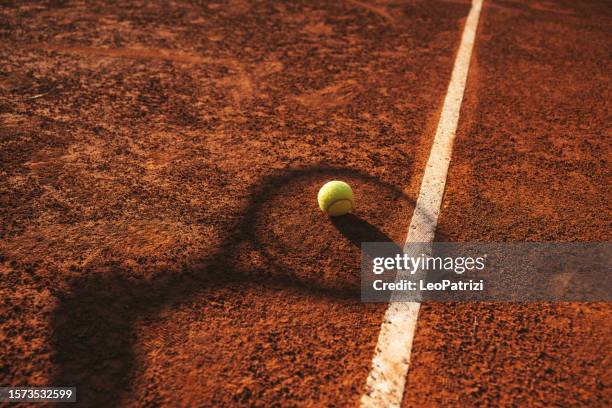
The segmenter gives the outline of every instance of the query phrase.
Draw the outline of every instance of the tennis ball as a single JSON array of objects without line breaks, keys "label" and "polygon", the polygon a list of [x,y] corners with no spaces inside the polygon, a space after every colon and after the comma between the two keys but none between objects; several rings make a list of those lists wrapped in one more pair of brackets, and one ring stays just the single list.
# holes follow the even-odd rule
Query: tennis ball
[{"label": "tennis ball", "polygon": [[322,186],[318,193],[318,202],[321,210],[331,216],[338,216],[347,214],[352,210],[354,205],[352,188],[348,184],[342,181],[333,180]]}]

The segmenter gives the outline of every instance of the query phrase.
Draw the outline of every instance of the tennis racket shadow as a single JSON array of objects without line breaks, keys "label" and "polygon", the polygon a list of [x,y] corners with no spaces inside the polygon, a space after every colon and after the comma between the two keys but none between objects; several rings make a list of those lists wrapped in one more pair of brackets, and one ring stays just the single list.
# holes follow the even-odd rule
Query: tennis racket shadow
[{"label": "tennis racket shadow", "polygon": [[[332,176],[351,178],[379,185],[404,199],[409,200],[401,190],[370,175],[345,168],[325,168],[315,167],[288,170],[265,178],[253,191],[239,222],[215,252],[180,271],[156,271],[154,278],[147,280],[134,280],[118,266],[106,265],[103,273],[94,269],[83,272],[82,276],[71,282],[69,290],[58,296],[59,305],[54,312],[52,320],[52,361],[55,367],[53,384],[59,386],[77,386],[79,403],[84,406],[118,406],[124,400],[137,364],[135,355],[136,339],[135,324],[154,318],[163,309],[172,308],[190,301],[194,296],[237,284],[259,285],[290,288],[311,296],[359,302],[360,290],[358,283],[346,288],[346,281],[342,280],[328,284],[317,277],[312,278],[287,272],[287,266],[279,256],[288,251],[282,242],[271,242],[266,229],[256,222],[268,209],[270,197],[274,197],[277,190],[297,180],[308,181]],[[365,241],[391,242],[390,238],[378,228],[355,214],[331,219],[333,225],[354,247]],[[245,247],[257,250],[265,260],[265,271],[254,272],[244,265],[234,261],[236,252]]]}]

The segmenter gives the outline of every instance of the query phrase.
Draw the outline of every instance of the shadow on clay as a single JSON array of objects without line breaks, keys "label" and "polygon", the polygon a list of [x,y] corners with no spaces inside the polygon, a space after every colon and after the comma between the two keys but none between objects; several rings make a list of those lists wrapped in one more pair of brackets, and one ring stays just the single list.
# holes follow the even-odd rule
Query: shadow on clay
[{"label": "shadow on clay", "polygon": [[[200,262],[200,267],[164,274],[147,281],[131,279],[118,267],[107,273],[97,273],[94,269],[72,282],[71,289],[59,297],[59,304],[53,316],[52,327],[53,362],[57,370],[52,383],[58,386],[77,386],[82,405],[115,406],[121,403],[129,385],[136,362],[134,350],[136,338],[133,328],[136,321],[153,317],[163,308],[172,307],[188,301],[198,294],[236,284],[267,285],[290,288],[314,297],[321,297],[359,302],[360,290],[358,283],[344,288],[345,282],[333,282],[329,285],[316,278],[302,277],[291,274],[281,259],[274,259],[273,245],[282,247],[282,243],[263,242],[254,221],[259,217],[267,201],[274,197],[279,189],[291,183],[324,177],[349,177],[364,183],[370,183],[413,204],[401,190],[372,176],[349,169],[313,167],[287,170],[265,178],[254,190],[236,228],[220,246],[218,251]],[[366,241],[392,241],[380,229],[355,214],[331,219],[334,225],[354,246]],[[254,280],[252,271],[245,271],[232,261],[238,247],[245,244],[257,249],[266,262],[266,274]]]}]

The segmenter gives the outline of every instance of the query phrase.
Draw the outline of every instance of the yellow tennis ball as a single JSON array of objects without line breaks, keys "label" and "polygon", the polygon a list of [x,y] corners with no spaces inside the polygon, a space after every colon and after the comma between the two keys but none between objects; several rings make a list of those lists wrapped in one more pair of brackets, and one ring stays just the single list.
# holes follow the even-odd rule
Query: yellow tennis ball
[{"label": "yellow tennis ball", "polygon": [[322,186],[318,193],[318,203],[321,210],[332,216],[338,216],[350,213],[354,206],[353,193],[351,188],[346,182],[334,180],[329,182]]}]

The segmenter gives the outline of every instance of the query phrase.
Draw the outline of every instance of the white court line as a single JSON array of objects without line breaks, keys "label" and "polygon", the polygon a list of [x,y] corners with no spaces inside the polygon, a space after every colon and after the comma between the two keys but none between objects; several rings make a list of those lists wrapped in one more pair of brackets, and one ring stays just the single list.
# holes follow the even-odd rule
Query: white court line
[{"label": "white court line", "polygon": [[[477,27],[483,0],[472,0],[471,8],[466,21],[440,118],[425,171],[416,205],[406,239],[406,243],[419,242],[433,242],[444,191],[455,136]],[[382,322],[371,370],[367,379],[365,392],[361,399],[361,408],[377,407],[397,407],[401,405],[420,305],[418,302],[391,302]]]}]

